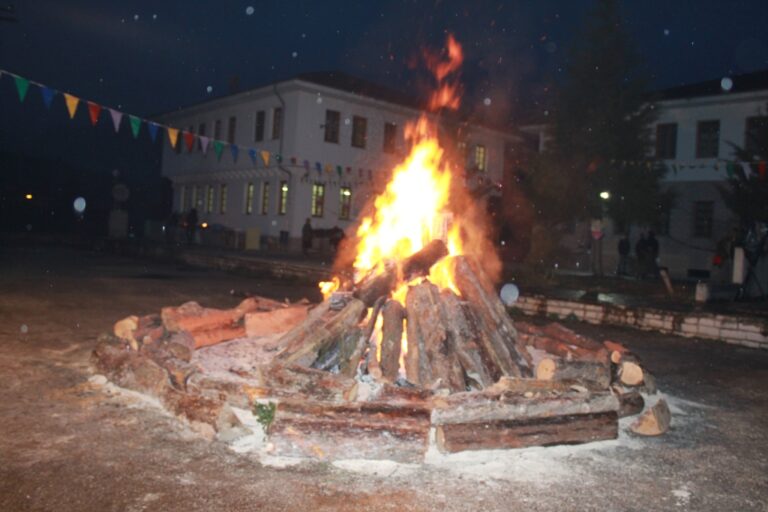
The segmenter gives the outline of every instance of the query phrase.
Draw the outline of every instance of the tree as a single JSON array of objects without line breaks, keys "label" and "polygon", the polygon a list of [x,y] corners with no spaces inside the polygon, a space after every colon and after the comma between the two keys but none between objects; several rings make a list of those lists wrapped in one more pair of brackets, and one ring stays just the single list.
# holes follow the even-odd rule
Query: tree
[{"label": "tree", "polygon": [[[621,226],[628,227],[633,224],[656,224],[671,203],[671,196],[663,191],[660,182],[666,171],[664,167],[648,161],[651,147],[651,128],[656,118],[656,110],[649,98],[640,59],[626,34],[614,0],[599,0],[572,49],[565,80],[557,89],[550,130],[549,151],[534,162],[529,183],[538,223],[552,227],[565,220],[610,217]],[[601,191],[610,192],[607,200],[600,197]]]}]

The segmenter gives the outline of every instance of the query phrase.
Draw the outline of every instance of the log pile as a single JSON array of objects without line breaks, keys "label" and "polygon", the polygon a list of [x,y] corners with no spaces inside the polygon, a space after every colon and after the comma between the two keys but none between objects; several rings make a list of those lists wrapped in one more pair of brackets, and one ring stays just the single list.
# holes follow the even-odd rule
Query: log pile
[{"label": "log pile", "polygon": [[[192,302],[145,317],[129,317],[116,323],[114,331],[125,351],[99,345],[95,354],[97,367],[115,381],[163,396],[173,391],[166,401],[189,417],[208,418],[213,428],[219,428],[224,405],[243,407],[258,402],[275,404],[265,428],[273,451],[281,455],[326,458],[384,458],[410,462],[422,460],[429,443],[429,431],[435,429],[437,448],[444,452],[585,442],[616,438],[619,418],[641,414],[632,430],[641,435],[657,435],[669,428],[669,409],[662,399],[647,408],[643,396],[656,393],[654,380],[636,356],[616,342],[601,342],[579,335],[560,324],[537,325],[512,321],[482,267],[466,256],[448,256],[444,243],[435,241],[403,262],[386,264],[338,291],[318,305],[286,304],[253,296],[230,310],[209,309]],[[272,359],[262,367],[239,371],[240,380],[215,381],[190,363],[193,351],[235,338],[277,335],[271,339]],[[441,289],[429,280],[430,268],[440,260],[452,270],[453,287]],[[405,282],[409,284],[402,303],[393,298],[394,290]],[[125,378],[128,373],[142,367],[141,378]],[[162,377],[164,382],[153,387],[144,381]],[[194,404],[202,404],[205,414],[193,414]]]}]

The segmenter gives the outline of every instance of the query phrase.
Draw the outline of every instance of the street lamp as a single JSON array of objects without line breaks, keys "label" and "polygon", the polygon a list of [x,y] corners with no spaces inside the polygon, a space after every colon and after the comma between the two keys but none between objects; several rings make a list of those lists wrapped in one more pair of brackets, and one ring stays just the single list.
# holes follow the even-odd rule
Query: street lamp
[{"label": "street lamp", "polygon": [[599,193],[599,197],[603,200],[609,200],[611,195],[609,191],[605,190],[606,191],[602,191]]},{"label": "street lamp", "polygon": [[33,199],[33,195],[31,193],[27,193],[25,196],[26,201],[27,200],[31,200]]}]

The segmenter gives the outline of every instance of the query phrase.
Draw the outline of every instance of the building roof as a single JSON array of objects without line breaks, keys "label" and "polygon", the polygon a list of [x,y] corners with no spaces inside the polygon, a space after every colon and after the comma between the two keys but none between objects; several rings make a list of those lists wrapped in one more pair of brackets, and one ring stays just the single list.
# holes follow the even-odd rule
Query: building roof
[{"label": "building roof", "polygon": [[423,108],[425,102],[415,96],[339,71],[321,71],[298,74],[295,79],[367,97],[405,106],[410,108],[419,109]]},{"label": "building roof", "polygon": [[684,99],[707,96],[713,96],[764,90],[768,90],[768,70],[763,70],[759,71],[727,77],[731,80],[732,85],[729,91],[723,88],[723,82],[726,77],[690,84],[665,89],[658,91],[655,95],[658,100]]}]

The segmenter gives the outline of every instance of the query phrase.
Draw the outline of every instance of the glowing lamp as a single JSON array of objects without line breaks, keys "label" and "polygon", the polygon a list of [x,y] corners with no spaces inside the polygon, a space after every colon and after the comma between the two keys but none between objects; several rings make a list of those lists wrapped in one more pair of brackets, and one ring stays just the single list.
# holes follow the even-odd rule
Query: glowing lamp
[{"label": "glowing lamp", "polygon": [[610,197],[610,192],[608,191],[603,191],[599,193],[599,197],[604,200],[608,200]]}]

